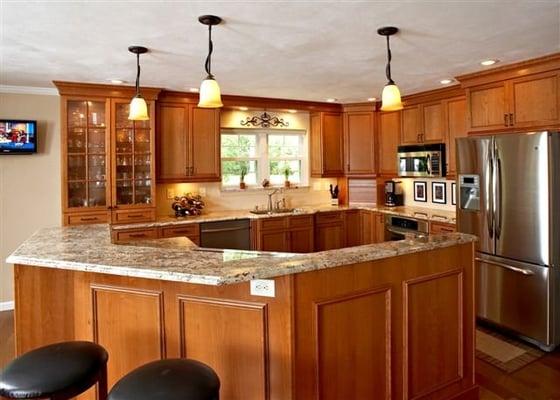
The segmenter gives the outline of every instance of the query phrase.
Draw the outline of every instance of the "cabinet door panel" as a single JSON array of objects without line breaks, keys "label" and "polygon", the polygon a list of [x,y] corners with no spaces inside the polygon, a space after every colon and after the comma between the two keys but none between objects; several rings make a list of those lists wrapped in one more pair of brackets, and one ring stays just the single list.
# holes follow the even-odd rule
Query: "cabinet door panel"
[{"label": "cabinet door panel", "polygon": [[422,141],[427,142],[436,142],[441,143],[444,139],[444,122],[441,102],[435,102],[437,103],[424,104],[422,108],[423,122],[423,134]]},{"label": "cabinet door panel", "polygon": [[419,106],[411,107],[402,110],[402,131],[401,144],[413,144],[417,143],[421,141],[419,137],[421,133],[420,124],[420,109]]},{"label": "cabinet door panel", "polygon": [[374,233],[376,243],[380,243],[386,241],[385,238],[385,225],[384,214],[380,213],[375,213],[374,219],[375,229],[375,235]]},{"label": "cabinet door panel", "polygon": [[182,105],[162,105],[159,106],[159,130],[157,138],[158,140],[158,180],[175,179],[182,179],[186,177],[187,173],[187,145],[188,123],[188,108]]},{"label": "cabinet door panel", "polygon": [[191,123],[190,166],[192,170],[191,174],[193,178],[209,180],[220,180],[220,152],[219,111],[214,109],[208,109],[193,107],[191,115]]},{"label": "cabinet door panel", "polygon": [[315,250],[320,251],[335,249],[345,247],[345,234],[344,223],[338,223],[338,224],[319,226],[316,227]]},{"label": "cabinet door panel", "polygon": [[513,114],[513,122],[516,127],[533,127],[544,126],[558,123],[560,119],[559,113],[558,74],[555,72],[540,75],[515,79],[511,81],[511,111]]},{"label": "cabinet door panel", "polygon": [[310,119],[310,167],[312,176],[321,176],[323,171],[322,165],[322,161],[323,155],[322,155],[321,132],[321,114],[317,113],[315,114],[311,114]]},{"label": "cabinet door panel", "polygon": [[313,226],[308,227],[310,228],[292,230],[290,233],[290,247],[289,251],[295,253],[310,253],[314,251],[314,231]]},{"label": "cabinet door panel", "polygon": [[447,175],[454,176],[456,172],[456,139],[467,135],[466,118],[466,101],[463,97],[458,99],[452,99],[446,102],[447,119],[446,123],[447,127],[448,137],[446,148],[447,160]]},{"label": "cabinet door panel", "polygon": [[345,122],[344,131],[346,155],[346,171],[347,175],[356,176],[371,175],[375,174],[375,156],[374,123],[374,112],[349,112],[345,114]]},{"label": "cabinet door panel", "polygon": [[345,247],[359,246],[361,243],[361,219],[359,210],[354,210],[345,212],[346,236],[346,240]]},{"label": "cabinet door panel", "polygon": [[506,101],[506,88],[504,82],[499,84],[490,86],[470,88],[468,92],[469,104],[470,107],[468,116],[469,120],[469,129],[472,131],[481,131],[497,129],[504,129],[508,127],[508,123],[506,116],[508,111]]},{"label": "cabinet door panel", "polygon": [[[375,232],[374,225],[375,227],[374,213],[363,209],[360,213],[360,218],[361,244],[363,245],[370,244],[375,242]],[[349,229],[348,225],[346,229]]]},{"label": "cabinet door panel", "polygon": [[380,113],[379,132],[379,170],[380,174],[391,175],[397,175],[397,148],[399,143],[400,129],[400,112],[396,112]]},{"label": "cabinet door panel", "polygon": [[259,250],[263,251],[267,251],[288,252],[289,250],[288,233],[283,230],[282,231],[268,232],[261,232],[260,237]]},{"label": "cabinet door panel", "polygon": [[343,164],[344,163],[343,156],[342,117],[340,113],[323,113],[322,129],[323,149],[322,155],[323,159],[323,174],[326,176],[337,176],[342,175],[344,171]]}]

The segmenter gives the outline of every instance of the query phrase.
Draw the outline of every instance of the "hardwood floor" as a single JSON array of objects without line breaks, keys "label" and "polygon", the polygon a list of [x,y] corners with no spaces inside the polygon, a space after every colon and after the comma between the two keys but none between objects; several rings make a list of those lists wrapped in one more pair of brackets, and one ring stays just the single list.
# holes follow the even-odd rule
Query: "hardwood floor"
[{"label": "hardwood floor", "polygon": [[[511,374],[507,374],[495,367],[481,360],[476,359],[476,380],[481,387],[480,400],[560,400],[560,350],[557,350]],[[14,356],[13,311],[0,312],[0,368],[4,367]]]}]

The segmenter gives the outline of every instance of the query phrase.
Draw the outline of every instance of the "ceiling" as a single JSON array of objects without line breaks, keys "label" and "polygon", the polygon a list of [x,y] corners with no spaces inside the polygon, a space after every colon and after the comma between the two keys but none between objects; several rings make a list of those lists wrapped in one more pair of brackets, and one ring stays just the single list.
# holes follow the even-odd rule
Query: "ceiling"
[{"label": "ceiling", "polygon": [[370,1],[366,2],[346,1],[231,1],[227,2],[145,1],[47,1],[31,3],[0,1],[0,85],[52,87],[51,80],[63,80],[105,83],[112,78],[124,79],[133,85],[135,77],[135,57],[126,50],[130,44],[144,45],[152,51],[141,57],[142,85],[182,90],[198,86],[204,76],[203,65],[207,50],[207,30],[196,18],[203,14],[217,14],[226,22],[213,29],[214,49],[212,69],[225,94],[323,101],[327,98],[336,98],[338,102],[364,101],[369,97],[378,97],[386,80],[384,74],[386,58],[385,40],[376,33],[378,26],[397,25],[402,31],[390,41],[393,53],[392,76],[404,94],[440,87],[439,80],[482,69],[479,63],[482,59],[497,58],[504,64],[560,51],[560,1]]}]

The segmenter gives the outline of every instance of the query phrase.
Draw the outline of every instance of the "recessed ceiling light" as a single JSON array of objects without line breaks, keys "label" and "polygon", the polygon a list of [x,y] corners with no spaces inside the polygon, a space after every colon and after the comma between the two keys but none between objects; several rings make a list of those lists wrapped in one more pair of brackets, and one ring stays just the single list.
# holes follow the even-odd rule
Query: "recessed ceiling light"
[{"label": "recessed ceiling light", "polygon": [[298,110],[291,109],[289,109],[288,112],[293,114],[298,112],[296,111]]},{"label": "recessed ceiling light", "polygon": [[447,79],[444,79],[440,80],[440,83],[444,85],[449,84],[453,82],[453,79],[445,78]]},{"label": "recessed ceiling light", "polygon": [[190,89],[189,87],[189,91],[193,93],[197,93],[199,92],[199,88],[195,87],[191,87]]},{"label": "recessed ceiling light", "polygon": [[109,79],[107,80],[113,84],[121,84],[125,83],[125,81],[120,79]]},{"label": "recessed ceiling light", "polygon": [[489,60],[484,60],[480,62],[481,65],[486,66],[490,66],[495,64],[500,61],[496,59],[487,59]]},{"label": "recessed ceiling light", "polygon": [[327,98],[326,101],[330,103],[333,103],[337,101],[337,99],[335,98]]},{"label": "recessed ceiling light", "polygon": [[375,97],[371,97],[366,100],[370,102],[375,102],[376,100],[376,98]]},{"label": "recessed ceiling light", "polygon": [[245,111],[246,111],[250,108],[243,106],[238,108],[240,109],[238,110]]}]

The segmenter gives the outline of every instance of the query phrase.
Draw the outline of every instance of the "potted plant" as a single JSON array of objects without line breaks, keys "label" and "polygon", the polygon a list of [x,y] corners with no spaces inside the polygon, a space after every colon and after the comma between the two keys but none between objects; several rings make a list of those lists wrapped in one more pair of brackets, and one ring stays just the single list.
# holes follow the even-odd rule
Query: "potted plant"
[{"label": "potted plant", "polygon": [[285,180],[284,186],[287,188],[291,187],[290,186],[290,183],[289,178],[290,176],[293,172],[290,167],[289,165],[286,165],[283,171],[284,172]]},{"label": "potted plant", "polygon": [[244,181],[245,177],[247,173],[247,167],[244,165],[242,165],[240,171],[240,189],[246,189],[246,185]]}]

